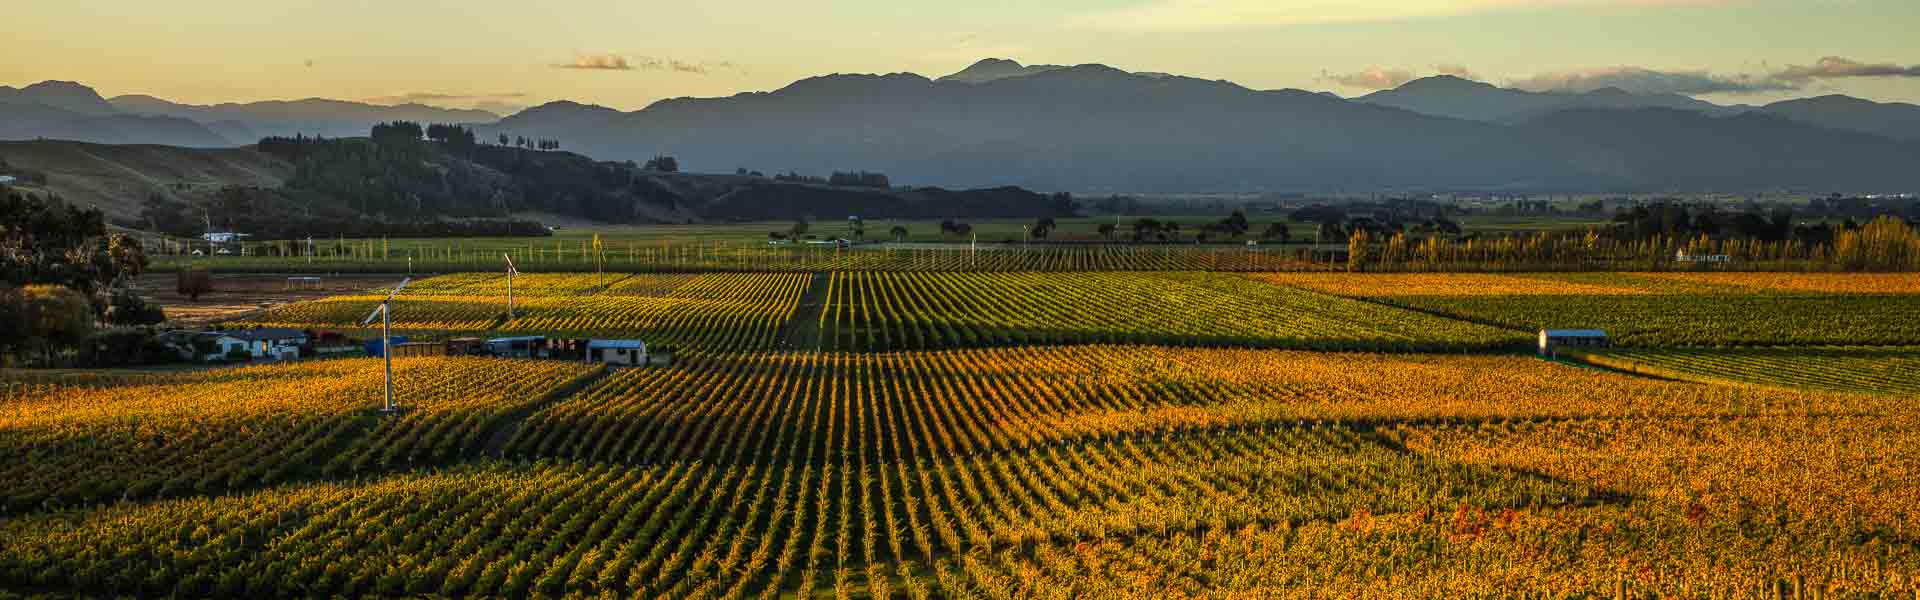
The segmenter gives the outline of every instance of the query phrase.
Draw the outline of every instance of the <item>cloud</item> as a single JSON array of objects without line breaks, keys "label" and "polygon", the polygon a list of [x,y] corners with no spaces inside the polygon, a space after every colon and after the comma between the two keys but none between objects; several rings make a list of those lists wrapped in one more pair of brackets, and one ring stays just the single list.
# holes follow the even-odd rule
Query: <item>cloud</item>
[{"label": "cloud", "polygon": [[576,53],[572,61],[553,65],[557,68],[592,70],[612,70],[629,71],[633,70],[662,71],[704,75],[716,70],[742,70],[740,66],[730,61],[692,61],[672,58],[637,55],[630,57],[621,54],[611,53],[585,54]]},{"label": "cloud", "polygon": [[576,53],[571,62],[559,63],[555,64],[555,68],[590,70],[634,70],[632,64],[622,55],[606,53],[598,54],[588,54]]},{"label": "cloud", "polygon": [[1417,18],[1458,16],[1478,13],[1539,8],[1643,8],[1734,3],[1745,0],[1337,0],[1151,0],[1146,3],[1129,7],[1078,15],[1070,19],[1070,25],[1094,29],[1136,31],[1186,31],[1232,29],[1252,27],[1388,21]]},{"label": "cloud", "polygon": [[1769,77],[1757,77],[1746,75],[1719,75],[1703,70],[1681,70],[1667,71],[1635,66],[1615,66],[1550,72],[1508,81],[1507,87],[1540,92],[1585,92],[1611,87],[1637,94],[1669,94],[1692,95],[1723,93],[1747,93],[1789,90],[1795,87]]},{"label": "cloud", "polygon": [[1416,75],[1412,71],[1403,69],[1387,69],[1379,67],[1373,67],[1359,72],[1346,74],[1323,74],[1322,79],[1336,83],[1343,86],[1373,90],[1381,90],[1395,88],[1415,79]]},{"label": "cloud", "polygon": [[1801,85],[1819,79],[1890,77],[1920,77],[1920,65],[1904,66],[1889,63],[1869,64],[1846,58],[1835,56],[1827,56],[1811,65],[1793,65],[1771,74],[1770,78],[1779,82]]},{"label": "cloud", "polygon": [[371,104],[393,105],[413,103],[424,104],[498,102],[502,100],[524,98],[526,94],[519,92],[513,92],[490,94],[453,94],[426,92],[413,92],[394,95],[363,98],[362,101]]}]

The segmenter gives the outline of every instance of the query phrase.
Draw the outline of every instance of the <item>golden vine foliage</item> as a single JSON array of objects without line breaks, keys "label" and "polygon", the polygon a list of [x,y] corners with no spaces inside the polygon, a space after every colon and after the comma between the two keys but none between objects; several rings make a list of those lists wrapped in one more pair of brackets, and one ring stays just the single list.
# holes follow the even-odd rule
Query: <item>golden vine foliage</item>
[{"label": "golden vine foliage", "polygon": [[396,396],[409,409],[398,417],[375,417],[382,402],[382,373],[380,361],[349,359],[238,368],[169,376],[155,382],[112,386],[71,386],[36,384],[0,384],[0,454],[19,458],[0,464],[0,479],[10,482],[0,494],[0,510],[18,511],[46,504],[177,495],[282,481],[303,475],[360,472],[444,460],[478,448],[482,436],[509,413],[535,401],[545,392],[588,371],[582,364],[454,358],[405,358],[395,360]]}]

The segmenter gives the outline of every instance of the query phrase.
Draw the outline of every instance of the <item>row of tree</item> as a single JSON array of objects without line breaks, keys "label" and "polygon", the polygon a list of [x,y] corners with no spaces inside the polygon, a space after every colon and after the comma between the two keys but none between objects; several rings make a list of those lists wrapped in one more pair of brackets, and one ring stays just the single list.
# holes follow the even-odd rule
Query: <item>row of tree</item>
[{"label": "row of tree", "polygon": [[1543,232],[1535,235],[1489,239],[1432,237],[1412,238],[1401,232],[1381,239],[1365,231],[1354,231],[1347,242],[1348,271],[1600,270],[1663,269],[1675,262],[1719,255],[1737,266],[1796,266],[1846,271],[1920,271],[1920,229],[1896,217],[1884,216],[1860,227],[1827,226],[1826,242],[1808,243],[1798,239],[1717,238],[1702,234],[1691,237],[1670,237],[1658,234],[1644,239],[1624,239],[1602,235],[1597,229],[1581,234]]}]

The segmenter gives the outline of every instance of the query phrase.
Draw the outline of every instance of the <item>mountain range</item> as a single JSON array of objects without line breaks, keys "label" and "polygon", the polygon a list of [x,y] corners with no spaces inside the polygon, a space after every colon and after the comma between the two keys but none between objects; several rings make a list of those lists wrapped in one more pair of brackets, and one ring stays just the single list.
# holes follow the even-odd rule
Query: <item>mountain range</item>
[{"label": "mountain range", "polygon": [[667,153],[698,169],[820,172],[859,169],[884,171],[896,181],[941,185],[1004,185],[1083,192],[1297,191],[1312,192],[1430,189],[1578,190],[1908,190],[1920,188],[1920,129],[1902,125],[1920,106],[1818,98],[1759,107],[1718,105],[1684,96],[1631,94],[1614,88],[1579,94],[1549,94],[1507,89],[1454,77],[1427,78],[1353,100],[1299,90],[1255,90],[1229,82],[1155,73],[1132,73],[1102,65],[1032,66],[992,58],[937,80],[910,73],[814,76],[773,91],[714,98],[673,98],[630,112],[568,102],[535,107],[480,128],[483,138],[496,133],[560,139],[573,149],[604,158],[637,159]]},{"label": "mountain range", "polygon": [[104,98],[91,88],[75,82],[47,81],[20,88],[0,86],[0,140],[56,139],[108,144],[144,144],[204,148],[233,147],[253,144],[263,137],[297,135],[336,137],[364,136],[373,123],[396,120],[451,123],[492,122],[500,117],[487,111],[447,109],[416,104],[390,106],[322,99],[203,105],[181,104],[141,94]]},{"label": "mountain range", "polygon": [[569,101],[552,102],[505,117],[417,105],[381,106],[321,99],[194,106],[143,96],[100,97],[79,84],[50,82],[0,93],[0,138],[44,137],[120,143],[172,143],[185,146],[235,145],[266,135],[362,136],[371,123],[394,119],[471,124],[485,141],[499,134],[561,140],[565,147],[605,160],[639,160],[668,153],[693,170],[785,172],[882,171],[898,182],[956,187],[1015,185],[1033,189],[1094,192],[1298,191],[1313,192],[1440,189],[1641,191],[1798,189],[1856,191],[1908,191],[1920,184],[1920,106],[1827,95],[1757,106],[1727,106],[1679,95],[1639,95],[1612,88],[1583,93],[1538,93],[1448,76],[1431,77],[1356,98],[1289,89],[1260,91],[1228,82],[1157,73],[1133,73],[1102,65],[1029,65],[989,58],[936,80],[915,74],[838,74],[802,79],[777,90],[713,98],[674,98],[632,112]]}]

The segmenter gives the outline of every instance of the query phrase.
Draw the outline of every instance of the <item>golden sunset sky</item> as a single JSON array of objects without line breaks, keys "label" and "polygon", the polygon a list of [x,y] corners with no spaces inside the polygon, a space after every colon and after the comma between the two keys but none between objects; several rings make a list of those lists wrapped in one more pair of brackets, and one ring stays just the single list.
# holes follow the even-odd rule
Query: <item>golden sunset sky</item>
[{"label": "golden sunset sky", "polygon": [[1415,77],[1447,72],[1530,89],[1582,89],[1614,84],[1637,91],[1675,91],[1725,103],[1842,93],[1884,101],[1920,101],[1920,1],[1896,0],[1115,0],[922,2],[851,0],[815,3],[736,0],[654,1],[177,0],[170,2],[93,2],[22,0],[6,8],[6,52],[0,52],[0,85],[19,86],[50,79],[79,81],[107,95],[146,94],[192,103],[323,97],[391,103],[412,99],[430,104],[507,110],[562,98],[632,110],[663,98],[770,90],[818,74],[914,72],[937,78],[988,56],[1055,65],[1098,62],[1133,71],[1154,71],[1230,80],[1259,90],[1289,87],[1357,95]]}]

